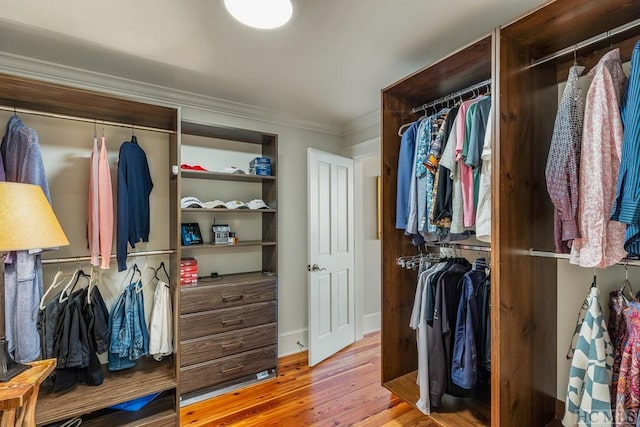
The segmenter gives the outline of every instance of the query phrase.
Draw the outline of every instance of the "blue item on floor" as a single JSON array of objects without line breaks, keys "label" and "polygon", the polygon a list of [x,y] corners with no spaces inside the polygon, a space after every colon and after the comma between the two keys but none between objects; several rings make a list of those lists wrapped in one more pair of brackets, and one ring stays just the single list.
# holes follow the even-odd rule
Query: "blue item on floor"
[{"label": "blue item on floor", "polygon": [[160,391],[149,395],[138,398],[112,406],[109,408],[128,411],[133,412],[140,410],[159,395],[160,395]]}]

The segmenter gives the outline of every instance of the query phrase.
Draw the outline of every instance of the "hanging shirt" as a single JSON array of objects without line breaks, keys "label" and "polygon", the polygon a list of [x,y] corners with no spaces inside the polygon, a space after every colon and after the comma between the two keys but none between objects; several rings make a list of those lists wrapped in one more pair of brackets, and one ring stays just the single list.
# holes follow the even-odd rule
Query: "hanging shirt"
[{"label": "hanging shirt", "polygon": [[[443,166],[439,161],[434,187],[436,187],[436,193],[434,205],[433,219],[433,223],[440,227],[444,227],[450,230],[452,211],[452,203],[453,183],[450,170]],[[442,138],[441,156],[439,160],[441,160],[448,145],[449,138],[455,123],[459,106],[455,106],[450,110],[444,124],[443,122],[444,131]]]},{"label": "hanging shirt", "polygon": [[416,406],[420,411],[427,415],[430,414],[429,368],[427,334],[427,324],[424,316],[426,308],[426,290],[430,275],[432,275],[445,268],[446,263],[437,263],[419,274],[411,317],[409,326],[413,329],[417,330],[416,337],[418,353],[418,370],[417,383],[419,387],[420,396]]},{"label": "hanging shirt", "polygon": [[153,185],[145,152],[139,145],[135,136],[132,136],[132,140],[121,145],[119,153],[118,172],[118,208],[117,231],[117,250],[118,272],[126,270],[127,242],[134,248],[139,241],[147,242],[149,238],[150,222],[149,198]]},{"label": "hanging shirt", "polygon": [[616,198],[614,204],[611,219],[628,224],[625,236],[624,248],[631,254],[640,256],[640,170],[638,166],[640,162],[640,40],[635,46],[632,54],[630,76],[622,110],[622,119],[624,130],[621,162],[617,186]]},{"label": "hanging shirt", "polygon": [[579,184],[578,177],[580,154],[583,130],[584,104],[579,78],[586,67],[580,66],[571,66],[568,77],[558,109],[545,171],[547,189],[554,207],[554,234],[555,252],[560,253],[569,253],[573,240],[580,237],[578,229],[578,204]]},{"label": "hanging shirt", "polygon": [[405,234],[410,235],[418,235],[418,196],[419,192],[417,175],[417,165],[415,160],[418,156],[418,153],[420,149],[419,142],[420,135],[424,133],[425,128],[428,124],[429,119],[427,118],[419,121],[418,126],[415,132],[415,144],[413,158],[411,166],[411,175],[409,184],[408,213]]},{"label": "hanging shirt", "polygon": [[[17,362],[24,363],[37,359],[40,353],[40,342],[38,338],[37,321],[39,304],[43,291],[42,270],[40,256],[41,249],[34,249],[27,251],[17,251],[11,263],[5,265],[5,324],[9,351]],[[0,150],[4,163],[6,181],[39,185],[50,204],[49,189],[37,134],[35,130],[24,125],[19,116],[13,115],[8,121],[5,135],[0,146]]]},{"label": "hanging shirt", "polygon": [[97,143],[97,137],[93,138],[93,146],[89,161],[89,193],[87,209],[87,237],[90,256],[90,262],[92,266],[100,266],[99,256],[100,252],[100,232],[99,209],[99,153]]},{"label": "hanging shirt", "polygon": [[410,185],[412,177],[413,163],[415,152],[415,137],[419,122],[415,122],[402,134],[398,159],[397,175],[396,210],[396,228],[404,230],[407,228],[408,213],[410,190]]},{"label": "hanging shirt", "polygon": [[566,426],[611,426],[611,405],[609,385],[610,385],[613,362],[613,349],[598,299],[599,291],[598,287],[592,287],[587,300],[579,315],[576,330],[572,339],[572,346],[570,352],[572,358],[566,398],[565,413],[562,423]]},{"label": "hanging shirt", "polygon": [[491,97],[485,96],[476,103],[470,120],[469,141],[464,159],[466,164],[472,168],[474,184],[473,188],[474,194],[473,198],[474,202],[473,206],[474,212],[477,216],[477,208],[479,201],[479,186],[482,161],[481,154],[482,154],[487,124],[491,107]]},{"label": "hanging shirt", "polygon": [[169,284],[162,280],[159,280],[156,285],[149,329],[149,354],[158,360],[173,353],[173,335],[172,308],[170,290]]},{"label": "hanging shirt", "polygon": [[98,181],[99,203],[99,227],[100,237],[99,242],[100,248],[101,262],[100,267],[103,269],[108,269],[110,265],[110,261],[113,243],[113,232],[114,228],[113,219],[113,197],[111,175],[105,137],[101,137],[101,146],[98,164]]},{"label": "hanging shirt", "polygon": [[466,227],[472,227],[475,223],[475,219],[474,202],[473,198],[474,194],[474,188],[473,171],[464,161],[463,151],[466,139],[468,142],[468,133],[466,132],[467,124],[467,113],[469,108],[480,100],[480,98],[475,98],[462,103],[458,113],[460,120],[456,120],[456,144],[455,151],[460,179],[461,190],[463,209],[462,213],[463,217],[463,225]]},{"label": "hanging shirt", "polygon": [[[488,120],[485,132],[485,136],[482,149],[481,158],[482,161],[479,182],[478,197],[478,204],[476,214],[476,239],[486,242],[491,242],[491,155],[492,133],[492,121]],[[489,112],[489,117],[491,116],[491,112]]]},{"label": "hanging shirt", "polygon": [[596,66],[588,73],[591,83],[586,97],[583,136],[581,148],[579,183],[578,219],[580,238],[575,239],[571,249],[570,262],[585,267],[605,268],[616,263],[627,255],[624,249],[625,225],[616,221],[609,220],[615,197],[616,180],[619,172],[623,135],[622,123],[619,108],[622,89],[626,81],[620,60],[619,49],[614,49],[603,56]]}]

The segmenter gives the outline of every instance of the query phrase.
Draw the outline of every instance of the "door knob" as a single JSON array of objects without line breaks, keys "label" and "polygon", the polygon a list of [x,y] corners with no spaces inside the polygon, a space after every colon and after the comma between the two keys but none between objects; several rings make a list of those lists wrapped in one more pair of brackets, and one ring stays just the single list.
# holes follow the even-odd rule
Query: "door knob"
[{"label": "door knob", "polygon": [[322,271],[326,270],[326,268],[321,268],[316,264],[311,265],[313,266],[309,265],[307,266],[307,270],[311,272],[315,272]]}]

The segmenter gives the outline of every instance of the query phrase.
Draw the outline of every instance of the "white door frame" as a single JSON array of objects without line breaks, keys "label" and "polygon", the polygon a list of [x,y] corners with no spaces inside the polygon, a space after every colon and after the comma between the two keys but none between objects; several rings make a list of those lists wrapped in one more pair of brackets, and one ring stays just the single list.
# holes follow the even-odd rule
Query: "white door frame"
[{"label": "white door frame", "polygon": [[[342,155],[354,159],[354,206],[356,218],[359,218],[358,214],[362,212],[364,203],[362,190],[363,186],[363,179],[362,160],[373,156],[380,155],[380,138],[376,137],[351,146],[343,150]],[[355,267],[354,271],[355,281],[355,336],[356,341],[362,339],[364,334],[364,293],[365,285],[363,281],[364,261],[363,249],[364,245],[364,233],[361,221],[356,220],[355,231]]]}]

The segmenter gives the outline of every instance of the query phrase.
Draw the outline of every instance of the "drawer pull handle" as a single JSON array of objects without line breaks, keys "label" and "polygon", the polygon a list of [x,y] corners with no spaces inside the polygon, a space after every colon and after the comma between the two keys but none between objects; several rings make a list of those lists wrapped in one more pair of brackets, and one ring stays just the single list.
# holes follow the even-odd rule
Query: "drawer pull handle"
[{"label": "drawer pull handle", "polygon": [[241,295],[222,296],[222,302],[228,302],[239,301],[243,299],[244,297],[244,295],[240,294]]},{"label": "drawer pull handle", "polygon": [[225,349],[238,346],[241,346],[245,343],[241,340],[239,341],[229,343],[225,343],[221,344],[221,348]]},{"label": "drawer pull handle", "polygon": [[222,324],[225,325],[239,323],[243,323],[244,320],[243,317],[238,317],[240,318],[228,319],[224,319],[222,320]]},{"label": "drawer pull handle", "polygon": [[235,366],[227,368],[223,368],[221,371],[222,373],[226,373],[243,369],[245,367],[241,364]]}]

